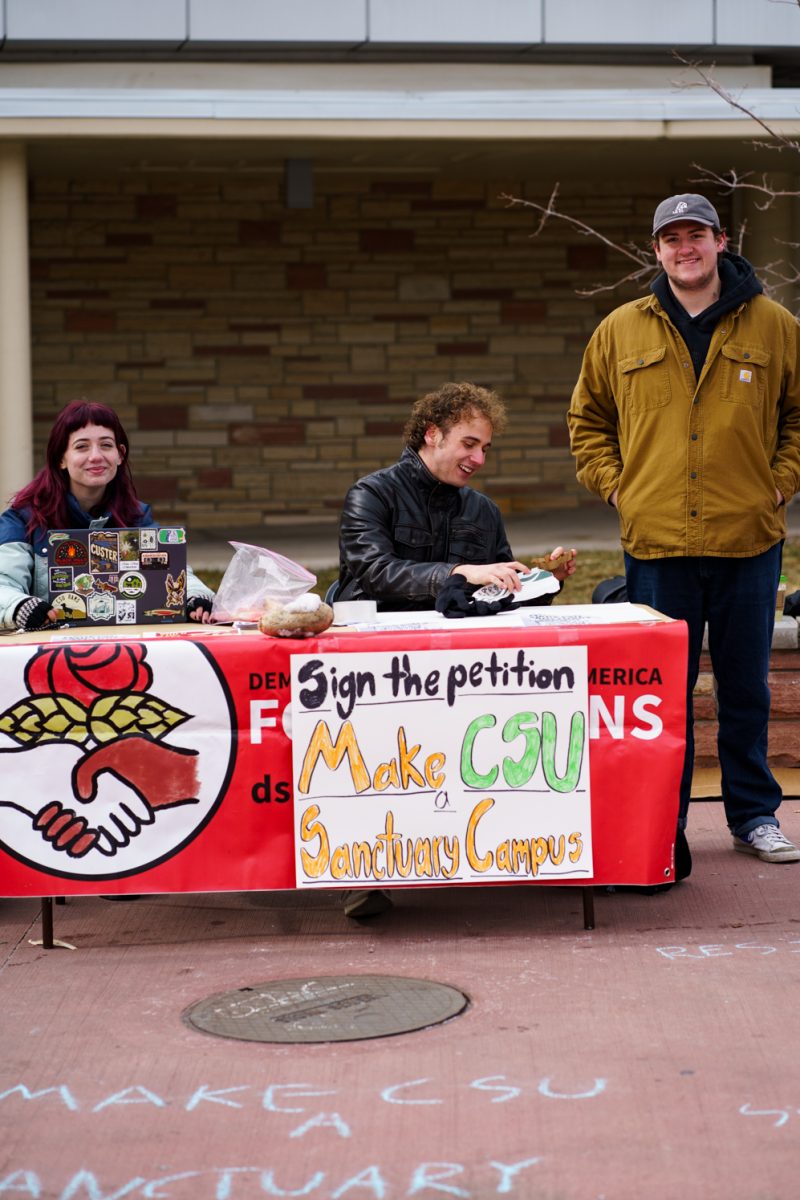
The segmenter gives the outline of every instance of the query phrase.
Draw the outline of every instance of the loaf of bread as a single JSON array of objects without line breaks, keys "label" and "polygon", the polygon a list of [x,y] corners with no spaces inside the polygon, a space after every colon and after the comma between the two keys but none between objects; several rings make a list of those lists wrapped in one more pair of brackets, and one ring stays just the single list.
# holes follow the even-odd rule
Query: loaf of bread
[{"label": "loaf of bread", "polygon": [[306,593],[294,600],[283,603],[267,599],[258,620],[259,630],[267,636],[298,638],[314,636],[324,631],[333,623],[333,608],[313,593]]}]

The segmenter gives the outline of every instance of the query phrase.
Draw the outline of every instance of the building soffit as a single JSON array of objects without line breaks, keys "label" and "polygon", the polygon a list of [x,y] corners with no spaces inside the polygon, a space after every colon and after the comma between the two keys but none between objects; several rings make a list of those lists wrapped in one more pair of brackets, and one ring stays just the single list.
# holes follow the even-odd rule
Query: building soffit
[{"label": "building soffit", "polygon": [[[397,158],[397,148],[416,146],[434,162],[435,147],[447,147],[446,159],[452,164],[482,155],[502,170],[506,147],[509,163],[518,157],[520,144],[581,145],[674,144],[676,154],[687,154],[687,143],[725,146],[754,136],[753,122],[687,73],[676,66],[505,66],[498,64],[390,64],[347,67],[337,64],[203,64],[16,63],[0,65],[0,138],[28,142],[33,170],[38,166],[37,146],[66,152],[97,143],[116,148],[109,161],[131,160],[131,150],[179,141],[201,147],[208,162],[228,162],[249,145],[272,143],[274,154],[306,154],[322,165],[335,160],[340,167],[381,165]],[[715,77],[751,112],[788,137],[800,136],[800,89],[771,88],[768,68],[743,65],[720,67]]]}]

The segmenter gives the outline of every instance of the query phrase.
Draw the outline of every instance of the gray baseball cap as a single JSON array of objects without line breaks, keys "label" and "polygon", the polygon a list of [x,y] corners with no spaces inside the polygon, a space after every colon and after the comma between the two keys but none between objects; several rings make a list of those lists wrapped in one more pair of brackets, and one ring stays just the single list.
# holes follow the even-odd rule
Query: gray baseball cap
[{"label": "gray baseball cap", "polygon": [[689,193],[672,196],[661,202],[656,208],[653,221],[653,238],[665,226],[676,221],[692,221],[712,227],[721,228],[721,223],[717,212],[713,205],[702,195]]}]

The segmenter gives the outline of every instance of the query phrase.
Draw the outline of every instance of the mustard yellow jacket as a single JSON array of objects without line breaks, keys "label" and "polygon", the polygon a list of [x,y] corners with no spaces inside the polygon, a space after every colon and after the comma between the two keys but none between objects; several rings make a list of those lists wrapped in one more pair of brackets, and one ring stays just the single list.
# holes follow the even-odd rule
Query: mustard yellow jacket
[{"label": "mustard yellow jacket", "polygon": [[776,502],[776,486],[787,502],[800,487],[800,324],[785,308],[759,294],[721,317],[712,338],[706,363],[697,382],[687,347],[655,295],[624,304],[603,320],[589,342],[567,417],[579,481],[607,501],[616,488],[622,546],[635,557],[646,559],[675,556],[748,557],[765,551],[785,536],[785,508]]}]

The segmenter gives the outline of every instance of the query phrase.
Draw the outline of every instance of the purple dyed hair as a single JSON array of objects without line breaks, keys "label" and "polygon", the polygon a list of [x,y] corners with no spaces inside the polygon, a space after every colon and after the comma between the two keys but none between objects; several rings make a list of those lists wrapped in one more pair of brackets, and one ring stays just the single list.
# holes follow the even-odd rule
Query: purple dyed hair
[{"label": "purple dyed hair", "polygon": [[78,398],[71,402],[59,413],[52,427],[46,448],[45,465],[30,483],[21,489],[12,499],[11,504],[16,510],[31,509],[28,530],[70,527],[67,500],[70,490],[69,472],[60,465],[72,434],[91,424],[111,430],[123,460],[105,493],[103,503],[118,527],[135,525],[141,511],[129,464],[129,444],[128,437],[116,413],[105,405]]}]

